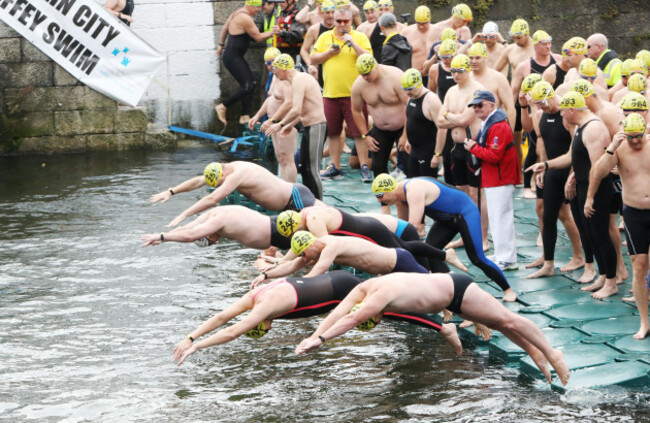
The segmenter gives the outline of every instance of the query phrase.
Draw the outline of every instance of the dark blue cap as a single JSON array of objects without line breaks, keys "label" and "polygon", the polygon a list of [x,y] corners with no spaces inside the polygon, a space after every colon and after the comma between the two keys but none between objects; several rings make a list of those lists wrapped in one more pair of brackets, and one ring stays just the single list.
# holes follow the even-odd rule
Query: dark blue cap
[{"label": "dark blue cap", "polygon": [[496,103],[496,100],[494,96],[490,91],[484,90],[478,90],[474,92],[474,96],[473,98],[468,105],[468,107],[479,104],[484,100],[491,102]]}]

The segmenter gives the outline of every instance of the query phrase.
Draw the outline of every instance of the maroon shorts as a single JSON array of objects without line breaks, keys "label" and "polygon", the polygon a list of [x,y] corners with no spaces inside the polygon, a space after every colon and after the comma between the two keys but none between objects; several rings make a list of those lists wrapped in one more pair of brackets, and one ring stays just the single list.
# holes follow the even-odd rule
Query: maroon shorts
[{"label": "maroon shorts", "polygon": [[[352,114],[350,97],[342,97],[340,98],[323,98],[324,104],[324,110],[327,122],[328,133],[328,137],[335,137],[339,136],[343,128],[343,121],[345,121],[347,125],[347,131],[346,136],[353,138],[362,136],[354,121]],[[367,122],[367,108],[365,104],[363,106],[363,113]]]}]

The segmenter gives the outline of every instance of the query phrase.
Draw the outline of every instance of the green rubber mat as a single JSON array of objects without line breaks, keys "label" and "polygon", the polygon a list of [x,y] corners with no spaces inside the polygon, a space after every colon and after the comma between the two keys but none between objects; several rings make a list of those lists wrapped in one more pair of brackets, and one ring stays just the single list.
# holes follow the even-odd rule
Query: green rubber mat
[{"label": "green rubber mat", "polygon": [[[583,368],[601,365],[613,362],[620,353],[612,348],[604,345],[592,344],[577,344],[563,350],[565,361],[570,371]],[[523,372],[538,378],[543,378],[542,374],[528,355],[519,360],[520,367]],[[552,375],[556,374],[552,368],[551,368]]]},{"label": "green rubber mat", "polygon": [[622,317],[618,317],[609,319],[591,321],[583,324],[579,328],[579,329],[591,335],[602,334],[610,335],[615,334],[619,334],[623,335],[628,334],[635,334],[639,328],[640,321],[638,316],[626,316]]},{"label": "green rubber mat", "polygon": [[[572,328],[552,328],[548,327],[541,330],[553,348],[579,343],[586,335]],[[519,359],[525,352],[518,346],[505,337],[501,337],[490,342],[489,347],[490,353],[506,361],[511,361]]]},{"label": "green rubber mat", "polygon": [[558,320],[576,320],[580,319],[584,321],[596,320],[633,315],[634,309],[628,305],[621,302],[594,302],[587,303],[568,305],[556,308],[547,312],[548,315]]},{"label": "green rubber mat", "polygon": [[531,292],[520,294],[519,301],[525,304],[544,304],[553,307],[557,307],[571,304],[588,303],[593,301],[589,294],[581,291],[578,289],[567,288],[563,289],[555,289]]},{"label": "green rubber mat", "polygon": [[618,349],[625,353],[645,353],[650,354],[650,337],[646,337],[645,339],[641,340],[634,339],[631,335],[627,335],[622,337],[611,343],[613,347]]},{"label": "green rubber mat", "polygon": [[650,371],[650,365],[637,361],[626,361],[622,362],[615,362],[573,371],[571,372],[570,379],[567,385],[563,386],[557,378],[553,379],[552,388],[562,393],[572,389],[605,387],[611,385],[620,385],[630,387],[637,387],[648,386],[650,382],[648,375],[648,371]]},{"label": "green rubber mat", "polygon": [[[537,279],[526,279],[516,274],[522,272],[521,270],[514,272],[506,272],[505,275],[510,285],[519,295],[523,295],[524,293],[550,290],[568,288],[575,284],[565,276],[555,276]],[[527,275],[531,271],[527,270],[523,275]],[[491,282],[495,287],[499,287],[495,283]]]}]

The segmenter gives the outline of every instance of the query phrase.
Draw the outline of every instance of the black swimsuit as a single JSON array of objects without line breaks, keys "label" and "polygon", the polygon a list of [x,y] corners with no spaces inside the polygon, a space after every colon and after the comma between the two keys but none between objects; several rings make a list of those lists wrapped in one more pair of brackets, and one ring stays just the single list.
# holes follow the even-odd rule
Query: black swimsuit
[{"label": "black swimsuit", "polygon": [[223,105],[227,108],[241,99],[242,107],[241,115],[249,115],[255,81],[251,70],[244,56],[252,39],[246,32],[242,34],[234,35],[229,34],[223,54],[223,64],[240,85],[238,89],[233,92],[223,101]]}]

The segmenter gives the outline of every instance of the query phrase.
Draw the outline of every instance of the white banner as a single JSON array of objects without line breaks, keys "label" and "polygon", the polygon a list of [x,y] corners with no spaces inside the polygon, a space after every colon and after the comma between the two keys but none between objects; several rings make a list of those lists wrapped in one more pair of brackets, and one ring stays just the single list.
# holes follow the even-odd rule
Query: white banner
[{"label": "white banner", "polygon": [[137,104],[157,70],[165,61],[165,57],[136,35],[124,24],[93,0],[0,0],[0,19],[32,43],[84,84],[116,100],[133,106]]}]

